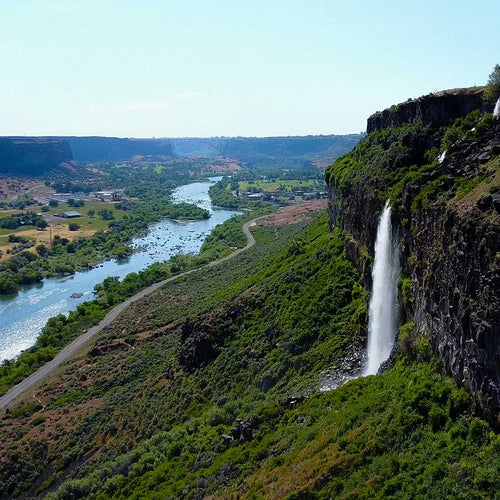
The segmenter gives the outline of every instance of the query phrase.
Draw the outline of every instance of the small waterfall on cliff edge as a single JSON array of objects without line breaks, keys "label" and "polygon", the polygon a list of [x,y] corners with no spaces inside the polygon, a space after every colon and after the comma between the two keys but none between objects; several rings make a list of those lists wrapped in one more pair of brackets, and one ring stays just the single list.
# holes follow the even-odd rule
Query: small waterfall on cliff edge
[{"label": "small waterfall on cliff edge", "polygon": [[399,277],[399,246],[393,240],[389,199],[387,201],[380,217],[376,237],[374,263],[372,274],[373,284],[369,307],[367,366],[364,375],[376,374],[382,363],[387,360],[393,348],[398,322],[396,290]]},{"label": "small waterfall on cliff edge", "polygon": [[494,118],[495,117],[500,117],[500,97],[496,102],[493,113]]}]

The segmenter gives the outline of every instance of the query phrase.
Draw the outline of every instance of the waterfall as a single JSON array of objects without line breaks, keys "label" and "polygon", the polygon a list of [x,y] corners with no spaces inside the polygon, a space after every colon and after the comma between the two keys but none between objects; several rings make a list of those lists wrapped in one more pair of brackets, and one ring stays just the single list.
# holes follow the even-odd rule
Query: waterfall
[{"label": "waterfall", "polygon": [[500,118],[500,97],[496,102],[493,113],[494,118],[495,117]]},{"label": "waterfall", "polygon": [[372,274],[373,284],[369,307],[368,340],[367,366],[364,375],[376,374],[381,364],[388,358],[393,348],[398,322],[396,290],[399,277],[399,247],[393,240],[391,220],[391,210],[388,199],[380,217],[376,236],[374,264]]}]

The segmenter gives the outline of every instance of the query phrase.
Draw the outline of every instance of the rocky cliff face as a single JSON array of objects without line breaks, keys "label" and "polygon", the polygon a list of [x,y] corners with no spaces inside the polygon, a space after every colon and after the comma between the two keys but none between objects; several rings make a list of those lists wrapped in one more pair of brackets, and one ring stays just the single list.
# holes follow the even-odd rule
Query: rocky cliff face
[{"label": "rocky cliff face", "polygon": [[441,125],[446,125],[452,119],[466,115],[472,111],[478,109],[486,109],[488,105],[483,101],[483,90],[480,88],[467,88],[463,89],[454,89],[435,93],[402,103],[370,116],[367,123],[367,134],[371,132],[392,126],[400,126],[415,119],[421,120],[424,124]]},{"label": "rocky cliff face", "polygon": [[62,163],[71,161],[73,157],[68,142],[60,139],[45,138],[13,137],[4,137],[0,139],[0,173],[5,174],[33,176],[41,175],[56,167]]},{"label": "rocky cliff face", "polygon": [[[441,356],[449,373],[473,394],[482,407],[497,415],[500,409],[500,121],[496,120],[473,139],[457,142],[441,164],[436,162],[419,177],[415,175],[405,182],[393,203],[393,224],[398,228],[401,239],[401,254],[402,274],[410,285],[410,295],[401,298],[401,322],[414,321],[416,332],[428,339],[434,352]],[[331,226],[340,224],[352,237],[347,246],[348,255],[365,275],[365,283],[370,286],[368,254],[372,256],[378,220],[386,197],[391,197],[390,175],[363,177],[363,155],[355,150],[353,154],[362,165],[356,179],[352,178],[341,185],[331,180],[329,209]],[[428,131],[428,147],[439,146],[441,137],[436,131],[445,118],[440,115]],[[371,118],[371,129],[385,123],[381,117]],[[446,108],[447,96],[444,103],[433,105],[436,110]],[[434,194],[428,199],[422,196],[425,191]],[[360,250],[364,245],[368,252]]]},{"label": "rocky cliff face", "polygon": [[69,143],[75,160],[81,162],[118,161],[129,160],[136,156],[147,156],[170,157],[174,156],[170,140],[164,139],[140,139],[108,137],[65,137],[64,139]]}]

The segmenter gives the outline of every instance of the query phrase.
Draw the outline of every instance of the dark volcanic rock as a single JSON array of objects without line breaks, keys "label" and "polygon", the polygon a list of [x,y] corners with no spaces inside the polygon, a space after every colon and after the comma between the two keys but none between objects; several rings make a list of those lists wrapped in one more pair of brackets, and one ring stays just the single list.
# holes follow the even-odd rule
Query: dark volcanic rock
[{"label": "dark volcanic rock", "polygon": [[127,138],[105,137],[63,137],[69,144],[75,160],[81,162],[116,161],[128,160],[136,156],[174,157],[171,141],[167,139],[141,139]]},{"label": "dark volcanic rock", "polygon": [[218,350],[213,340],[207,327],[202,322],[187,319],[182,326],[182,344],[179,355],[179,363],[188,371],[192,371],[197,368],[207,365],[211,361],[216,358],[218,354]]},{"label": "dark volcanic rock", "polygon": [[55,168],[62,163],[66,162],[70,162],[73,158],[70,147],[67,141],[52,138],[22,137],[0,137],[0,173],[4,174],[28,176],[37,176],[42,175]]},{"label": "dark volcanic rock", "polygon": [[421,120],[424,124],[443,125],[448,123],[453,119],[467,114],[477,109],[485,109],[486,104],[483,99],[483,90],[480,88],[467,88],[463,89],[456,89],[439,92],[427,95],[414,100],[410,100],[374,114],[368,118],[367,127],[367,134],[371,132],[392,126],[398,126],[416,119]]},{"label": "dark volcanic rock", "polygon": [[249,419],[237,419],[237,424],[235,428],[231,430],[231,434],[232,438],[240,443],[248,442],[253,440],[255,432],[258,428],[259,424],[257,417],[253,417]]},{"label": "dark volcanic rock", "polygon": [[[435,202],[416,209],[413,203],[420,186],[409,183],[404,188],[399,207],[393,215],[393,226],[399,228],[401,239],[401,262],[403,275],[410,279],[412,300],[402,310],[402,322],[414,321],[417,331],[429,340],[432,350],[441,356],[449,373],[475,397],[482,407],[495,413],[500,412],[500,222],[497,215],[499,200],[498,191],[494,189],[476,204],[463,205],[458,202]],[[358,245],[364,245],[372,256],[379,217],[383,203],[378,186],[362,181],[354,186],[348,186],[340,193],[331,186],[329,207],[331,226],[338,225],[349,232]],[[500,123],[496,123],[475,139],[450,153],[442,164],[436,167],[436,177],[447,176],[449,181],[444,183],[441,192],[445,192],[456,178],[473,178],[480,173],[485,160],[500,150]],[[347,255],[366,273],[367,262],[353,244],[348,244]]]}]

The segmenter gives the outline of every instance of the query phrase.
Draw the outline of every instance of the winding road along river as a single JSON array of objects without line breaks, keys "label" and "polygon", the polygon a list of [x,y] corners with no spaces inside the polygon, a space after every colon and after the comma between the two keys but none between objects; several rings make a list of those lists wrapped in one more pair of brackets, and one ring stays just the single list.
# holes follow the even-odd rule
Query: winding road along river
[{"label": "winding road along river", "polygon": [[258,220],[267,216],[263,216],[247,222],[243,225],[242,230],[247,239],[247,243],[245,247],[236,250],[229,255],[205,265],[201,268],[193,269],[179,274],[152,285],[126,300],[112,309],[100,323],[78,337],[58,353],[55,358],[43,365],[35,372],[18,384],[14,386],[5,394],[0,399],[0,411],[7,407],[8,405],[26,391],[42,381],[45,377],[52,373],[56,368],[71,358],[98,333],[104,328],[109,325],[131,304],[162,287],[166,284],[186,275],[196,272],[200,269],[209,267],[213,267],[233,258],[252,247],[256,242],[250,231],[250,227],[255,226]]},{"label": "winding road along river", "polygon": [[[198,182],[176,188],[172,196],[176,202],[184,201],[194,203],[210,212],[211,217],[207,220],[179,223],[169,220],[165,220],[153,225],[145,236],[134,239],[132,245],[136,250],[134,254],[124,262],[108,261],[89,271],[76,273],[70,277],[48,278],[39,284],[23,288],[17,295],[9,297],[0,297],[0,360],[14,358],[23,350],[33,345],[38,335],[49,318],[61,313],[65,314],[75,309],[78,304],[92,299],[94,286],[109,276],[125,277],[128,273],[140,271],[154,262],[166,260],[178,253],[197,253],[206,237],[214,227],[237,213],[233,211],[213,209],[207,190],[214,182]],[[73,293],[83,294],[79,299],[70,298]],[[212,181],[220,179],[212,177]]]}]

